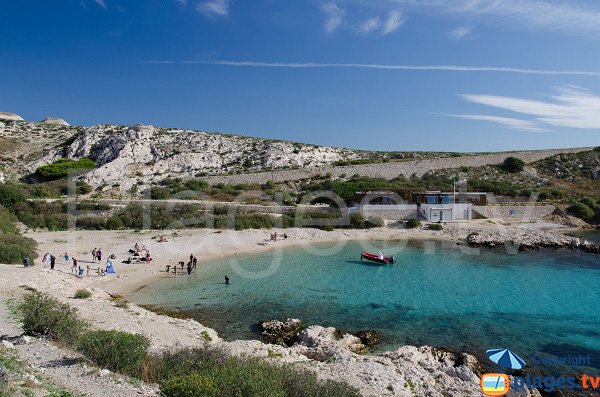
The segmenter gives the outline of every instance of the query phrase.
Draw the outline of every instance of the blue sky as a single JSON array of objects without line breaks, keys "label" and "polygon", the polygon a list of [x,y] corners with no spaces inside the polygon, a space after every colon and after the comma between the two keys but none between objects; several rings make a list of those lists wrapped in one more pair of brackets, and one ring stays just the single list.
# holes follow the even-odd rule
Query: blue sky
[{"label": "blue sky", "polygon": [[29,121],[61,116],[74,125],[92,125],[97,123],[146,124],[233,133],[363,149],[483,151],[600,145],[600,4],[596,1],[572,0],[245,0],[21,0],[0,2],[0,76],[0,111],[16,112]]}]

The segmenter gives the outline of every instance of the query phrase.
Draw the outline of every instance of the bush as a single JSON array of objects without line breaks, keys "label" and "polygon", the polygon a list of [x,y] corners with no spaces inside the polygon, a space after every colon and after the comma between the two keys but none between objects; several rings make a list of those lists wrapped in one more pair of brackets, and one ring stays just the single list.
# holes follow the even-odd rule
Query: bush
[{"label": "bush", "polygon": [[576,202],[568,208],[568,211],[573,214],[573,215],[586,221],[590,221],[594,217],[595,213],[594,210],[584,203],[580,201]]},{"label": "bush", "polygon": [[[146,361],[142,378],[145,382],[160,383],[163,396],[265,396],[306,396],[351,397],[360,396],[357,390],[347,384],[332,381],[320,382],[315,373],[284,366],[278,366],[255,359],[227,358],[224,353],[216,350],[194,349],[185,349],[180,351],[164,353],[160,356],[151,357]],[[195,384],[199,389],[194,389]]]},{"label": "bush", "polygon": [[514,157],[509,157],[504,160],[504,161],[501,167],[504,170],[511,173],[517,173],[523,171],[525,165],[524,161],[518,158]]},{"label": "bush", "polygon": [[75,308],[63,303],[52,297],[46,294],[35,291],[25,295],[19,307],[22,317],[23,329],[25,334],[35,336],[46,336],[54,340],[68,344],[76,343],[83,330],[87,328],[88,324],[79,317]]},{"label": "bush", "polygon": [[92,294],[89,290],[85,289],[79,289],[75,292],[74,297],[74,299],[86,299],[91,297],[92,295]]},{"label": "bush", "polygon": [[113,330],[109,331],[105,330],[87,332],[80,337],[76,346],[78,351],[92,361],[94,364],[112,371],[134,376],[140,376],[141,372],[142,364],[147,355],[150,342],[148,338],[139,334],[134,334]]},{"label": "bush", "polygon": [[435,224],[430,224],[429,227],[430,230],[443,230],[443,227],[441,223],[433,223]]},{"label": "bush", "polygon": [[10,212],[6,207],[0,206],[0,233],[7,233],[14,234],[19,233],[15,225],[17,219],[15,215]]},{"label": "bush", "polygon": [[406,221],[406,227],[410,229],[416,228],[420,226],[421,224],[420,220],[416,219],[408,219],[410,220]]},{"label": "bush", "polygon": [[165,382],[161,388],[161,394],[170,397],[201,397],[205,396],[209,397],[217,395],[217,391],[210,379],[197,373],[184,376],[174,377]]},{"label": "bush", "polygon": [[65,158],[60,159],[50,164],[39,167],[35,172],[38,176],[47,180],[53,180],[63,178],[67,176],[70,170],[76,171],[79,170],[86,172],[96,167],[95,162],[87,157],[84,157],[78,160],[73,160]]},{"label": "bush", "polygon": [[37,256],[37,242],[33,239],[16,234],[0,234],[0,263],[7,264],[20,264],[25,256],[29,257],[32,262]]},{"label": "bush", "polygon": [[25,201],[25,197],[19,189],[14,186],[5,184],[0,184],[0,205],[6,208],[10,209],[14,209],[16,205],[24,201]]},{"label": "bush", "polygon": [[590,208],[593,209],[597,206],[597,202],[593,198],[587,197],[583,197],[578,201],[586,205]]}]

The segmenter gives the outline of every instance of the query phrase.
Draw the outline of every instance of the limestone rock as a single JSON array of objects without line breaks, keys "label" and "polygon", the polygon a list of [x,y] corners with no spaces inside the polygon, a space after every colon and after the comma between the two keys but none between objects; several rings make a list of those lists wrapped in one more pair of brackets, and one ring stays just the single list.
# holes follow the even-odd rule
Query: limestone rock
[{"label": "limestone rock", "polygon": [[0,119],[14,121],[24,121],[24,119],[20,116],[16,114],[8,112],[0,112]]},{"label": "limestone rock", "polygon": [[294,343],[300,331],[304,328],[304,324],[299,319],[288,319],[285,321],[274,320],[262,321],[259,323],[262,333],[262,338],[265,343],[275,344],[285,346],[289,346]]},{"label": "limestone rock", "polygon": [[63,119],[61,118],[47,118],[45,119],[40,121],[40,123],[51,124],[67,126],[70,126],[70,124]]},{"label": "limestone rock", "polygon": [[377,331],[373,330],[367,330],[365,331],[359,331],[353,335],[357,337],[362,341],[360,342],[368,347],[372,347],[376,345],[380,342],[381,338]]}]

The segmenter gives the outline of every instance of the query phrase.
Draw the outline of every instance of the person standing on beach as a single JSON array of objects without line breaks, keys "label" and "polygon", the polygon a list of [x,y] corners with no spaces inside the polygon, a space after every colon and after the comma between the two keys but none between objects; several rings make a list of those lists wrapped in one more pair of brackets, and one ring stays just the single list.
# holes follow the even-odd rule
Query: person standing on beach
[{"label": "person standing on beach", "polygon": [[66,251],[64,255],[65,265],[68,265],[69,263],[70,258],[67,252]]},{"label": "person standing on beach", "polygon": [[97,252],[97,258],[100,263],[102,260],[102,253],[101,249],[98,249]]},{"label": "person standing on beach", "polygon": [[228,276],[226,274],[225,276],[225,284],[228,285],[229,285],[229,280],[230,280]]},{"label": "person standing on beach", "polygon": [[95,247],[94,248],[92,251],[92,257],[94,264],[96,261],[97,251]]},{"label": "person standing on beach", "polygon": [[50,254],[46,253],[43,258],[42,261],[44,269],[45,267],[46,269],[49,265],[49,255]]},{"label": "person standing on beach", "polygon": [[78,267],[78,262],[76,258],[73,258],[73,263],[71,267],[71,270],[72,274],[74,270],[77,275]]},{"label": "person standing on beach", "polygon": [[188,261],[187,267],[187,271],[188,275],[191,275],[192,271],[192,265],[193,267],[191,260],[189,263]]},{"label": "person standing on beach", "polygon": [[50,255],[50,269],[53,270],[54,270],[56,259],[57,258],[53,255]]}]

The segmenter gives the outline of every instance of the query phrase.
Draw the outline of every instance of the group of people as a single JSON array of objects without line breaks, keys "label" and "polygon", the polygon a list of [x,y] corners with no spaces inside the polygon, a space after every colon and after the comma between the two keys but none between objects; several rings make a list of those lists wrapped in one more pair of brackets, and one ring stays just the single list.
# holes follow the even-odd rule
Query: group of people
[{"label": "group of people", "polygon": [[55,256],[50,254],[51,253],[46,253],[43,258],[42,261],[44,269],[45,268],[49,268],[52,270],[54,270],[56,263],[56,258]]},{"label": "group of people", "polygon": [[[197,265],[197,258],[192,254],[190,254],[189,260],[187,263],[187,272],[189,276],[192,272],[192,271],[196,269]],[[166,272],[169,273],[171,268],[173,268],[174,274],[177,275],[177,265],[166,265]],[[181,261],[177,264],[181,267],[181,271],[183,271],[185,265],[184,261]]]},{"label": "group of people", "polygon": [[94,263],[95,263],[97,259],[100,263],[102,260],[102,250],[100,249],[96,249],[94,246],[94,249],[92,251],[92,258]]},{"label": "group of people", "polygon": [[[84,273],[86,273],[88,277],[92,269],[88,264],[85,270],[81,264],[82,261],[70,256],[66,251],[63,256],[65,265],[71,264],[70,271],[78,277],[83,277]],[[99,267],[96,269],[97,275],[104,275],[108,273],[115,273],[112,261],[117,256],[113,254],[107,258],[106,264],[106,268],[103,269]],[[56,258],[52,253],[47,253],[43,256],[42,261],[43,267],[51,270],[55,270],[56,262]],[[94,248],[92,252],[93,259],[93,263],[102,259],[102,254],[101,250]],[[31,264],[31,259],[27,256],[23,256],[23,264],[27,269]]]},{"label": "group of people", "polygon": [[[279,236],[277,232],[270,234],[270,240],[276,242]],[[284,232],[283,237],[284,240],[288,238],[287,234],[285,233]]]}]

